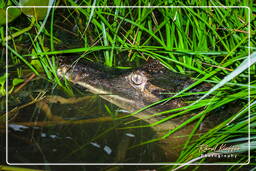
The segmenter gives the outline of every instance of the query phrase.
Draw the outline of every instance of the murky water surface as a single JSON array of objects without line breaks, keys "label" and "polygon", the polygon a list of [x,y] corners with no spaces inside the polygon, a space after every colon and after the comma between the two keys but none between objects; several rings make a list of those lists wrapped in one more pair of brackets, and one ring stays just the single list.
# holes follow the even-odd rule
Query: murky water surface
[{"label": "murky water surface", "polygon": [[[80,94],[76,97],[71,98],[66,95],[60,90],[47,83],[42,80],[32,81],[23,91],[9,97],[9,111],[14,110],[14,105],[21,108],[14,113],[10,113],[9,118],[13,118],[8,122],[8,161],[11,163],[142,163],[161,162],[166,161],[164,152],[159,149],[157,145],[153,143],[139,147],[131,148],[132,146],[155,137],[154,133],[150,128],[136,129],[118,129],[127,125],[123,123],[137,118],[130,118],[127,120],[115,120],[117,114],[126,114],[122,110],[102,99],[85,91],[83,95]],[[30,105],[28,104],[41,92],[46,92],[45,96],[49,98]],[[53,103],[53,97],[56,99],[63,97],[71,104],[64,104],[64,102]],[[146,124],[143,122],[138,122],[133,125]],[[83,97],[88,97],[78,102]],[[50,111],[52,116],[48,116]]]}]

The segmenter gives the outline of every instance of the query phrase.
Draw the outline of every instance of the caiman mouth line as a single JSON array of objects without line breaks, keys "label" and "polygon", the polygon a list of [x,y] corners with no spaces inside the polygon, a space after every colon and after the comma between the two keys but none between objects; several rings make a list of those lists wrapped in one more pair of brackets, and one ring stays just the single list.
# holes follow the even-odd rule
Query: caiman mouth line
[{"label": "caiman mouth line", "polygon": [[[72,80],[72,78],[70,78],[67,72],[68,71],[67,69],[63,70],[62,69],[58,69],[57,74],[58,72],[58,75],[63,77],[68,80],[83,87],[88,89],[91,93],[98,95],[104,99],[122,108],[126,108],[126,106],[122,105],[122,104],[123,103],[131,105],[135,105],[135,101],[129,99],[116,95],[109,91],[104,90],[96,87],[91,86],[93,85],[88,84],[84,81],[75,81],[80,79],[76,78],[76,80]],[[121,102],[122,102],[121,104],[120,103]]]}]

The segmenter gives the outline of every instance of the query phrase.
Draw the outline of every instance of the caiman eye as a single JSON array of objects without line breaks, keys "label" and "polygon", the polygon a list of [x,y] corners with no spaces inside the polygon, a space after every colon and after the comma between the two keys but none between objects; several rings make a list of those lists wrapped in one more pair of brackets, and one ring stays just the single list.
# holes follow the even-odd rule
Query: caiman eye
[{"label": "caiman eye", "polygon": [[133,74],[131,77],[131,81],[136,85],[140,85],[141,84],[145,81],[144,80],[143,76],[142,76],[138,74]]}]

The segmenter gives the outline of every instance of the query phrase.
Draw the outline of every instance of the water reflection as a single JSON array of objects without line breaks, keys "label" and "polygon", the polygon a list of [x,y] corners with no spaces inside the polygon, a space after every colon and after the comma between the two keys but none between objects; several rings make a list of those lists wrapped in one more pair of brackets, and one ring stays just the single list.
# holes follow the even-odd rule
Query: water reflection
[{"label": "water reflection", "polygon": [[[125,120],[115,120],[115,115],[122,112],[115,106],[97,97],[87,93],[86,96],[90,98],[73,103],[67,97],[69,103],[65,104],[60,102],[54,103],[43,104],[34,103],[18,110],[8,125],[8,162],[13,163],[142,163],[161,162],[166,161],[165,157],[162,151],[154,143],[135,148],[129,148],[132,146],[153,138],[155,136],[151,129],[147,128],[139,129],[119,129]],[[61,91],[57,89],[52,92],[50,97],[61,97],[66,97]],[[23,97],[21,103],[25,104],[31,101],[31,96],[38,91],[34,90],[29,98]],[[9,104],[20,98],[20,94],[16,94],[9,102]],[[29,86],[23,90],[25,91],[29,90]],[[9,107],[9,111],[15,108]],[[80,98],[73,98],[74,101]],[[52,116],[48,115],[50,111]]]}]

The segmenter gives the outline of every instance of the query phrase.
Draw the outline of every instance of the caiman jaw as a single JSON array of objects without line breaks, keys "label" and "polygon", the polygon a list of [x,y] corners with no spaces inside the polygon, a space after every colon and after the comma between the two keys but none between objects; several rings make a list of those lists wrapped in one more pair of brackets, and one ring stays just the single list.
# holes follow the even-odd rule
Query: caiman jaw
[{"label": "caiman jaw", "polygon": [[76,73],[70,68],[64,65],[59,68],[58,67],[57,73],[59,76],[64,78],[75,84],[79,85],[87,89],[92,93],[98,95],[104,99],[118,106],[131,112],[133,112],[137,109],[133,109],[139,104],[136,104],[136,102],[132,100],[118,95],[113,93],[112,91],[108,91],[106,88],[105,91],[103,86],[94,86],[90,84],[86,81],[86,77],[85,79],[82,74],[78,73]]}]

